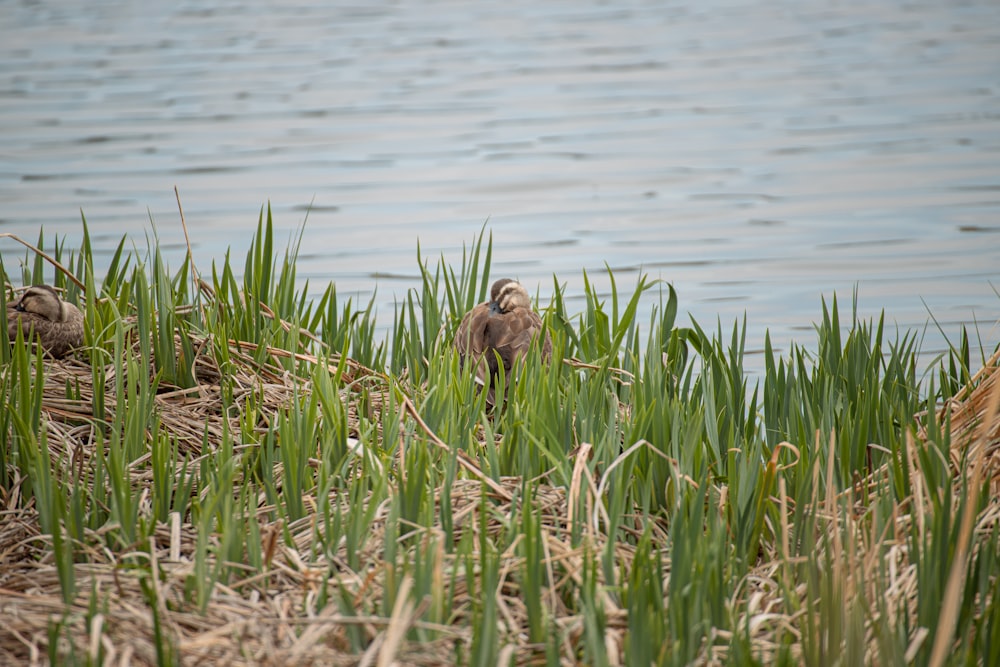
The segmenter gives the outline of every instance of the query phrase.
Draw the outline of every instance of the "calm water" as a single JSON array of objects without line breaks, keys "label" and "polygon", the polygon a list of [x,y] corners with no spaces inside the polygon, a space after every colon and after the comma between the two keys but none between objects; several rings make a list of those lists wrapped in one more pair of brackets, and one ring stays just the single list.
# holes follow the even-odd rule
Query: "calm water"
[{"label": "calm water", "polygon": [[[929,309],[950,334],[976,319],[990,348],[999,340],[1000,299],[989,284],[1000,286],[1000,8],[995,0],[911,2],[754,1],[626,2],[512,0],[495,6],[464,2],[9,2],[0,3],[0,229],[35,239],[39,226],[79,244],[81,208],[98,246],[108,253],[124,232],[142,248],[153,225],[177,266],[184,245],[172,188],[178,186],[202,271],[230,247],[242,258],[261,205],[270,200],[283,240],[307,218],[300,271],[315,292],[332,279],[342,294],[368,299],[377,285],[380,314],[391,320],[393,298],[417,283],[417,239],[425,255],[460,261],[461,249],[487,220],[495,243],[494,277],[516,276],[548,300],[554,272],[578,298],[584,269],[605,288],[604,263],[614,268],[620,285],[630,289],[640,271],[673,282],[687,311],[706,327],[748,315],[750,347],[759,347],[766,327],[781,345],[792,339],[809,342],[822,297],[859,290],[861,310],[906,327],[926,327]],[[23,252],[2,238],[0,249],[10,270]],[[932,327],[923,348],[932,353],[944,344]]]}]

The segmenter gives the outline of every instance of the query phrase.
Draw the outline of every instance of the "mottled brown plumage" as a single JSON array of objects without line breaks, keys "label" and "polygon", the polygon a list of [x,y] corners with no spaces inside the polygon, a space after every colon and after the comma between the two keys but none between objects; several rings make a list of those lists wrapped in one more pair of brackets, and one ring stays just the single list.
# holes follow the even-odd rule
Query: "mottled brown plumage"
[{"label": "mottled brown plumage", "polygon": [[[492,284],[490,300],[476,306],[465,315],[459,326],[454,343],[464,366],[471,362],[475,365],[477,379],[485,386],[489,387],[488,402],[491,406],[495,403],[495,387],[502,363],[505,377],[510,377],[512,366],[525,356],[534,338],[545,329],[541,317],[532,310],[528,293],[520,283],[509,279],[501,279]],[[550,336],[546,330],[541,347],[542,358],[547,361],[551,357],[552,345]]]},{"label": "mottled brown plumage", "polygon": [[54,357],[62,357],[83,343],[83,315],[75,305],[63,301],[55,289],[47,285],[31,286],[16,300],[7,304],[7,324],[8,336],[11,341],[15,340],[19,327],[26,341],[40,340],[42,347]]}]

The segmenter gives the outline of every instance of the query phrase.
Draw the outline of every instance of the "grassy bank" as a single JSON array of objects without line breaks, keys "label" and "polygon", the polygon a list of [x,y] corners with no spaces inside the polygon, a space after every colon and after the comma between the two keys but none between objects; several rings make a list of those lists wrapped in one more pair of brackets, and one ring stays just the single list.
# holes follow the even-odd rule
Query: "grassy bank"
[{"label": "grassy bank", "polygon": [[[88,238],[79,249],[41,248],[67,268],[56,271],[35,251],[8,283],[54,282],[85,310],[87,346],[67,360],[50,360],[21,346],[0,345],[0,663],[115,664],[590,664],[1000,664],[1000,505],[997,490],[1000,383],[996,357],[976,362],[966,341],[926,372],[916,366],[916,336],[844,315],[836,301],[823,306],[814,344],[779,355],[766,345],[763,378],[747,380],[742,327],[713,331],[677,322],[678,300],[671,286],[640,279],[629,298],[601,297],[589,286],[583,312],[568,313],[557,281],[543,310],[558,362],[545,366],[530,356],[503,410],[489,416],[470,376],[462,373],[449,343],[462,314],[485,297],[491,279],[489,239],[476,239],[457,265],[419,258],[424,283],[398,304],[392,334],[376,341],[373,306],[340,299],[332,285],[314,302],[296,287],[295,249],[275,251],[269,218],[263,218],[246,256],[220,259],[216,266],[167,269],[156,246],[139,253],[122,241],[102,277],[95,276]],[[660,306],[638,313],[639,297],[653,289]]]}]

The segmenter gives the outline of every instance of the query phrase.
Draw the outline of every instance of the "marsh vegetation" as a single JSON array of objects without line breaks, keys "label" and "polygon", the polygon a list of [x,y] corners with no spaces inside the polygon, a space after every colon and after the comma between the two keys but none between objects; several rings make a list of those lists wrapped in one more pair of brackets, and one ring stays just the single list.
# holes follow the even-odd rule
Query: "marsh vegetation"
[{"label": "marsh vegetation", "polygon": [[[766,342],[762,376],[745,373],[745,323],[707,328],[678,320],[678,298],[670,285],[640,278],[630,293],[601,295],[589,283],[581,312],[569,312],[558,278],[536,304],[552,337],[552,363],[530,354],[514,375],[506,404],[490,411],[470,372],[462,372],[451,342],[462,315],[485,298],[491,278],[492,240],[481,234],[456,261],[417,256],[423,284],[398,303],[391,333],[378,339],[372,305],[345,301],[333,285],[310,301],[296,279],[296,246],[276,250],[267,211],[245,255],[227,255],[211,267],[167,266],[154,240],[141,252],[124,239],[99,277],[88,235],[78,250],[40,238],[19,267],[3,266],[7,300],[16,285],[52,283],[85,313],[86,344],[66,359],[52,359],[19,340],[0,345],[0,662],[14,664],[587,664],[1000,664],[1000,506],[998,492],[997,356],[963,338],[929,368],[917,367],[918,335],[859,319],[835,300],[821,304],[813,342],[778,353]],[[657,294],[657,307],[639,313],[640,295]]]}]

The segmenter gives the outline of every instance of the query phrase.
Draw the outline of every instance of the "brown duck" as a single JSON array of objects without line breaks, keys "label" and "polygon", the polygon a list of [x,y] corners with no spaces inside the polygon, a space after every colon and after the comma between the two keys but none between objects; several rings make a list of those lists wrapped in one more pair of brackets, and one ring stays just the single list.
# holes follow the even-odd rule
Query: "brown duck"
[{"label": "brown duck", "polygon": [[[459,353],[463,367],[471,359],[476,365],[477,381],[489,387],[488,402],[490,406],[495,405],[495,387],[502,363],[505,377],[510,377],[511,370],[517,361],[525,356],[534,338],[545,330],[541,317],[531,309],[530,299],[526,290],[519,282],[509,279],[496,280],[491,289],[490,300],[477,305],[464,316],[458,328],[454,344]],[[552,352],[551,336],[545,331],[541,349],[542,359],[548,361]]]},{"label": "brown duck", "polygon": [[83,315],[75,305],[63,301],[56,290],[46,285],[39,285],[28,288],[19,299],[7,303],[7,329],[9,339],[13,341],[16,337],[19,327],[25,340],[34,340],[36,336],[45,350],[54,357],[62,357],[83,343]]}]

